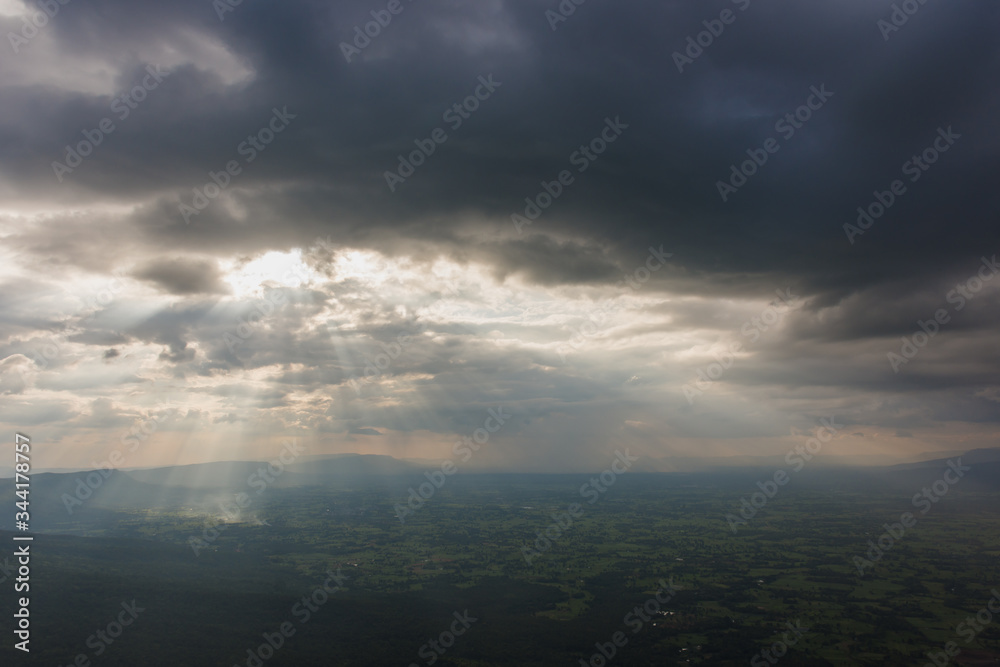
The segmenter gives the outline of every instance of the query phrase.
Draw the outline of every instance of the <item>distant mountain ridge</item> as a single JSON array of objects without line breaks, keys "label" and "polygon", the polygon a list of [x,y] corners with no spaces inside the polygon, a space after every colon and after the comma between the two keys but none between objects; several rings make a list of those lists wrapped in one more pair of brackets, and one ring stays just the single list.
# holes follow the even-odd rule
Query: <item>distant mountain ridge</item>
[{"label": "distant mountain ridge", "polygon": [[[298,457],[268,483],[283,487],[322,484],[331,479],[342,480],[363,477],[416,475],[441,465],[438,459],[399,459],[391,456],[350,453],[313,455]],[[216,462],[122,470],[137,482],[166,487],[184,487],[193,489],[234,488],[251,484],[255,478],[261,478],[261,470],[268,476],[268,461],[222,461]],[[706,472],[732,469],[777,468],[787,466],[784,455],[748,456],[721,457],[643,457],[632,467],[632,472]],[[854,468],[893,471],[914,470],[946,466],[949,460],[960,456],[965,464],[1000,463],[1000,447],[976,449],[939,458],[910,463],[888,464],[885,456],[845,457],[817,455],[810,463],[810,467]],[[476,466],[462,464],[461,469],[469,473],[504,473],[533,474],[520,470],[508,470]],[[87,469],[62,468],[32,472],[33,477],[42,474],[75,476],[92,472]],[[14,471],[8,467],[0,467],[0,479],[13,477]],[[867,461],[867,465],[859,464],[859,460]]]},{"label": "distant mountain ridge", "polygon": [[948,465],[948,461],[961,458],[963,464],[968,465],[995,463],[1000,463],[1000,448],[981,448],[968,451],[962,454],[953,454],[944,458],[935,459],[914,463],[898,464],[887,467],[891,470],[907,470],[932,467],[943,467]]},{"label": "distant mountain ridge", "polygon": [[[134,470],[82,471],[63,473],[36,472],[31,474],[31,511],[33,525],[39,529],[72,532],[87,526],[97,526],[106,513],[167,506],[217,513],[220,498],[230,498],[241,491],[253,498],[270,487],[289,489],[331,485],[379,487],[404,496],[407,488],[426,481],[423,473],[440,468],[437,461],[413,462],[380,455],[341,454],[303,457],[283,467],[270,468],[267,461],[228,461]],[[1000,487],[1000,448],[983,448],[927,461],[876,467],[852,467],[828,461],[824,466],[818,457],[795,476],[819,485],[876,484],[887,490],[910,493],[938,480],[953,460],[970,469],[963,473],[962,489],[992,492]],[[663,460],[639,460],[631,471],[636,474],[661,474],[670,477],[671,483],[718,484],[741,483],[789,466],[780,456],[729,458],[728,464],[685,471],[659,471],[651,468]],[[464,483],[475,483],[474,475],[554,476],[550,473],[505,473],[462,467]],[[0,479],[0,496],[13,497],[14,478]],[[13,529],[13,513],[0,517],[0,529]],[[699,459],[683,459],[690,464]]]}]

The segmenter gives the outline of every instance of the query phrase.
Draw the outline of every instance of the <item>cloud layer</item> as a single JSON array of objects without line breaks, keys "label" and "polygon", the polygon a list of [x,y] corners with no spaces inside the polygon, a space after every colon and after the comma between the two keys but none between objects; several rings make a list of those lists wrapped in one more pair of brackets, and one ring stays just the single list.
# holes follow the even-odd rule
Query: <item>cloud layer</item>
[{"label": "cloud layer", "polygon": [[914,454],[995,444],[1000,360],[997,350],[997,200],[1000,7],[970,0],[923,5],[903,22],[890,3],[612,3],[402,1],[393,15],[381,3],[245,2],[220,13],[215,2],[69,3],[32,32],[34,8],[9,0],[0,7],[7,51],[0,63],[0,225],[6,262],[0,276],[0,381],[8,430],[33,429],[67,465],[101,458],[136,423],[161,414],[163,424],[133,465],[259,456],[285,436],[307,439],[316,452],[357,451],[434,458],[501,405],[516,415],[482,454],[482,464],[553,471],[586,468],[623,443],[650,455],[774,453],[831,414],[852,426],[830,446],[843,454]]}]

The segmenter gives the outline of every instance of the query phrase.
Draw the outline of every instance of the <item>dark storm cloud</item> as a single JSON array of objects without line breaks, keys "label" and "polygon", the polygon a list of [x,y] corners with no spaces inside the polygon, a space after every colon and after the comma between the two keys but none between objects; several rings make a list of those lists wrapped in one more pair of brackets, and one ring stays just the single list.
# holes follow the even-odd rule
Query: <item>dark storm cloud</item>
[{"label": "dark storm cloud", "polygon": [[[353,62],[347,63],[338,47],[367,16],[367,4],[244,3],[220,23],[207,3],[81,6],[59,18],[60,46],[67,54],[98,55],[145,40],[164,45],[190,29],[223,45],[254,73],[251,81],[222,87],[209,61],[176,66],[169,77],[61,187],[49,175],[64,145],[106,114],[110,98],[50,89],[7,88],[4,101],[11,111],[0,131],[20,148],[0,166],[9,179],[29,187],[43,187],[58,197],[115,198],[162,196],[162,204],[136,216],[147,242],[220,252],[300,244],[323,232],[339,242],[403,250],[377,230],[450,248],[461,243],[475,218],[475,232],[494,235],[488,255],[501,273],[521,273],[541,282],[611,280],[614,270],[591,256],[595,242],[637,259],[649,244],[668,242],[682,265],[702,279],[679,283],[684,290],[705,292],[732,273],[747,277],[737,289],[758,292],[765,272],[832,300],[902,276],[915,281],[948,269],[996,237],[988,218],[998,202],[986,174],[996,162],[997,131],[988,110],[995,109],[998,8],[968,1],[927,7],[887,43],[874,23],[892,9],[861,2],[838,3],[836,9],[808,5],[751,3],[743,13],[729,2],[703,6],[645,3],[584,6],[554,33],[543,15],[548,3],[494,2],[480,4],[428,2],[410,6]],[[286,108],[298,118],[234,180],[235,195],[248,211],[238,221],[217,201],[186,226],[176,208],[234,157],[245,136],[266,126],[272,108]],[[566,168],[572,152],[599,135],[606,117],[619,117],[630,127],[529,229],[530,233],[575,238],[575,244],[523,239],[511,246],[509,216]],[[939,126],[952,125],[964,138],[852,247],[841,228],[895,178],[905,160],[932,142]],[[775,121],[801,104],[822,83],[835,95],[724,205],[714,185],[774,132]],[[438,126],[450,137],[393,195],[386,187],[383,174]],[[670,55],[728,6],[738,19],[681,75]],[[503,85],[454,131],[441,113],[473,92],[479,76],[493,74]],[[122,63],[116,87],[125,90],[143,71],[144,63]]]}]

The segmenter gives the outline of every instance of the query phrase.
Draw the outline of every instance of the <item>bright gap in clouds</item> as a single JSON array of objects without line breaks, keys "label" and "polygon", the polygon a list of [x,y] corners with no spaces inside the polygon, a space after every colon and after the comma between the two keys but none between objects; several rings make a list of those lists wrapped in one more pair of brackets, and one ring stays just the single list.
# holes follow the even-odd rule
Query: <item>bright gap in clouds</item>
[{"label": "bright gap in clouds", "polygon": [[[231,286],[235,299],[248,299],[260,297],[264,289],[270,287],[298,288],[305,286],[315,286],[330,279],[312,268],[305,257],[302,249],[296,248],[286,252],[271,251],[249,261],[245,258],[239,258],[223,264],[224,280]],[[353,250],[338,250],[332,261],[331,268],[336,281],[352,281],[368,287],[384,285],[389,282],[407,283],[412,289],[422,284],[426,286],[426,276],[407,259],[389,258],[375,251]]]},{"label": "bright gap in clouds", "polygon": [[305,263],[300,248],[287,252],[271,251],[251,261],[237,260],[223,267],[224,279],[231,287],[234,297],[238,299],[249,299],[261,296],[265,288],[298,288],[317,280],[320,276]]}]

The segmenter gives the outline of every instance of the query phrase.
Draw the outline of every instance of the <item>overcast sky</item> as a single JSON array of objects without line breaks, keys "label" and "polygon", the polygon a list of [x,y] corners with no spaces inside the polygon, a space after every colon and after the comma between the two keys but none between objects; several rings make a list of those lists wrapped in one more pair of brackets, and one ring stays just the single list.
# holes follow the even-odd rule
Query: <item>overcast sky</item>
[{"label": "overcast sky", "polygon": [[[912,16],[881,0],[655,2],[563,1],[548,0],[242,1],[73,0],[44,16],[19,0],[0,0],[0,235],[0,386],[4,429],[31,434],[39,466],[86,466],[122,448],[127,467],[271,456],[292,436],[314,453],[360,452],[441,460],[499,409],[510,415],[476,456],[475,465],[562,472],[606,466],[619,446],[669,465],[671,457],[783,454],[829,417],[841,426],[823,454],[912,456],[996,445],[1000,412],[997,257],[1000,159],[1000,4],[976,0],[905,4]],[[143,424],[152,434],[131,452],[121,438]]]}]

